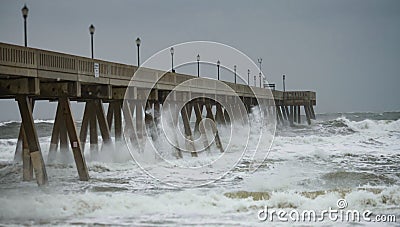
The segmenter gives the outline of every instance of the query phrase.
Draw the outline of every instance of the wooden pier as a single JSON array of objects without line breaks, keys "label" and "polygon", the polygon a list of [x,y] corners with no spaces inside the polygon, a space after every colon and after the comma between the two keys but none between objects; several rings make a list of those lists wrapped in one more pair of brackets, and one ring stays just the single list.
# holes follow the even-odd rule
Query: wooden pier
[{"label": "wooden pier", "polygon": [[[168,104],[174,111],[175,125],[180,116],[184,126],[184,133],[188,142],[187,147],[193,157],[199,156],[194,150],[193,137],[195,133],[204,130],[199,124],[203,118],[202,113],[205,108],[206,118],[220,124],[229,123],[239,117],[227,114],[232,111],[244,115],[261,102],[266,105],[265,114],[274,114],[279,124],[301,124],[301,106],[305,114],[307,123],[311,125],[311,119],[316,119],[313,107],[316,103],[316,93],[311,91],[285,91],[271,90],[271,96],[265,94],[265,90],[270,88],[250,87],[246,85],[223,82],[233,90],[245,107],[243,111],[235,105],[223,106],[212,97],[227,100],[233,98],[230,93],[217,88],[217,81],[210,79],[204,79],[181,90],[175,91],[177,85],[194,78],[193,76],[150,69],[143,69],[147,77],[138,79],[132,86],[131,79],[138,68],[133,66],[32,48],[0,43],[0,99],[15,99],[18,104],[22,121],[16,151],[16,159],[23,162],[23,181],[30,181],[35,176],[38,185],[45,185],[48,181],[46,170],[32,114],[36,99],[58,102],[52,134],[48,160],[51,160],[57,150],[72,150],[80,180],[88,181],[89,175],[83,152],[89,133],[90,148],[91,152],[98,152],[101,147],[113,146],[111,131],[114,132],[115,143],[123,141],[135,143],[143,137],[145,127],[151,127],[158,122],[166,97],[172,94],[174,103],[181,104],[190,97],[201,96],[183,105],[181,109],[174,109],[175,105]],[[77,131],[76,122],[70,107],[71,101],[86,102],[80,132]],[[215,144],[222,153],[223,145],[219,139],[217,128],[213,128],[215,139]],[[189,121],[193,112],[196,119],[194,130],[190,126]],[[124,99],[127,90],[132,91],[130,100]],[[128,138],[123,138],[123,132],[131,132],[126,134],[133,135]],[[181,151],[177,148],[177,158],[182,157]],[[104,110],[103,103],[108,103],[108,111]],[[269,111],[267,107],[275,107],[277,111]],[[102,138],[102,145],[98,140],[98,131]],[[95,65],[99,71],[95,73]],[[159,82],[153,86],[154,80]],[[122,126],[122,118],[126,122]],[[212,109],[216,110],[214,115]]]}]

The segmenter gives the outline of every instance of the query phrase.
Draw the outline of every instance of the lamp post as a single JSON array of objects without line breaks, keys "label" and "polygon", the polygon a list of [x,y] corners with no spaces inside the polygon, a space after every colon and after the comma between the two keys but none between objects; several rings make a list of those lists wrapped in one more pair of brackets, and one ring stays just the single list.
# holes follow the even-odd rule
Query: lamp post
[{"label": "lamp post", "polygon": [[283,75],[283,90],[285,93],[285,75]]},{"label": "lamp post", "polygon": [[237,67],[238,66],[234,65],[234,82],[236,85],[237,80],[236,82],[236,73]]},{"label": "lamp post", "polygon": [[199,71],[200,69],[200,63],[199,65],[200,60],[200,56],[198,53],[197,58],[197,73],[199,78],[200,74]]},{"label": "lamp post", "polygon": [[137,62],[138,68],[140,65],[140,55],[139,51],[141,42],[141,39],[139,37],[136,39],[137,51]]},{"label": "lamp post", "polygon": [[92,23],[89,28],[89,30],[91,37],[91,57],[93,60],[94,56],[94,49],[93,45],[94,47],[94,43],[93,39],[94,40],[93,36],[94,36],[95,28]]},{"label": "lamp post", "polygon": [[29,10],[25,4],[24,7],[21,9],[24,20],[24,39],[25,47],[27,47],[27,18]]},{"label": "lamp post", "polygon": [[248,81],[248,86],[250,86],[249,83],[250,73],[250,69],[248,69],[247,73],[248,71],[248,80],[247,83]]},{"label": "lamp post", "polygon": [[217,79],[220,80],[220,62],[218,59],[217,64]]},{"label": "lamp post", "polygon": [[262,84],[261,80],[262,74],[262,69],[261,68],[262,64],[262,60],[264,60],[260,57],[261,58],[258,58],[259,67],[259,71],[260,83],[260,88],[262,87],[261,83]]},{"label": "lamp post", "polygon": [[174,48],[172,47],[170,48],[171,58],[171,64],[172,68],[171,66],[171,70],[174,74],[175,71],[174,68]]}]

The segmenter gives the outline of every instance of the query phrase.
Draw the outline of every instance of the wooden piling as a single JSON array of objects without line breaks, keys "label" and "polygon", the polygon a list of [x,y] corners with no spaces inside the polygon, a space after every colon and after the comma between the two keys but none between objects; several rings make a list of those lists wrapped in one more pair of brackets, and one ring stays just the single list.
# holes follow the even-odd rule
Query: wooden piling
[{"label": "wooden piling", "polygon": [[307,105],[304,105],[304,110],[306,114],[306,119],[309,126],[311,123],[310,116],[310,112]]},{"label": "wooden piling", "polygon": [[[66,152],[69,150],[68,141],[68,136],[63,113],[61,112],[59,116],[60,119],[59,120],[60,127],[59,130],[60,148],[61,151]],[[60,110],[61,111],[62,111],[61,107]]]},{"label": "wooden piling", "polygon": [[128,102],[130,101],[125,101],[125,102],[123,105],[122,112],[124,117],[125,123],[125,129],[124,127],[125,135],[128,137],[124,138],[133,145],[138,147],[138,143],[137,138],[135,134],[135,131],[132,116],[133,116],[130,103]]},{"label": "wooden piling", "polygon": [[181,110],[181,115],[184,127],[184,129],[186,140],[186,146],[187,150],[191,152],[191,156],[193,157],[197,157],[198,156],[196,151],[194,143],[190,126],[189,121],[190,117],[189,112],[191,113],[191,111],[189,111],[190,106],[187,104],[183,106],[183,107]]},{"label": "wooden piling", "polygon": [[315,120],[316,118],[314,110],[313,105],[310,104],[309,106],[310,112],[310,117]]},{"label": "wooden piling", "polygon": [[177,158],[181,158],[183,157],[182,152],[179,145],[179,141],[177,135],[178,130],[177,128],[179,116],[179,112],[176,103],[172,102],[171,102],[167,104],[169,106],[167,107],[171,118],[171,126],[175,129],[171,130],[173,131],[173,140],[175,140],[175,143],[174,148],[176,152],[176,156]]},{"label": "wooden piling", "polygon": [[137,101],[135,102],[136,110],[136,120],[135,118],[136,124],[136,133],[139,140],[143,139],[144,135],[144,127],[143,123],[144,119],[143,116],[144,108],[143,110],[144,105],[143,101]]},{"label": "wooden piling", "polygon": [[37,133],[35,128],[34,123],[32,112],[31,104],[27,96],[23,95],[21,96],[17,96],[16,99],[17,100],[24,129],[29,148],[30,156],[38,185],[44,185],[48,183],[48,179],[47,174],[38,139]]},{"label": "wooden piling", "polygon": [[290,113],[289,108],[286,104],[284,107],[286,115],[287,115],[287,119],[289,122],[290,124]]},{"label": "wooden piling", "polygon": [[215,119],[217,123],[221,124],[225,124],[224,115],[221,104],[217,102],[216,103],[216,115]]},{"label": "wooden piling", "polygon": [[[23,149],[28,147],[27,142],[27,141],[23,139],[25,138],[23,126],[22,121],[21,123],[19,133],[14,156],[14,161],[18,162],[22,160],[24,156],[23,155]],[[34,99],[30,98],[29,97],[30,104],[31,102],[32,112],[33,112],[35,102]],[[33,175],[33,173],[30,174]],[[25,146],[24,144],[25,142]]]},{"label": "wooden piling", "polygon": [[90,117],[89,115],[91,111],[89,111],[90,106],[86,103],[85,106],[84,112],[81,124],[80,134],[81,148],[83,152],[85,147],[88,131],[89,121]]},{"label": "wooden piling", "polygon": [[297,123],[300,124],[301,124],[301,116],[300,111],[301,113],[300,105],[298,105],[297,107],[296,105],[297,111]]},{"label": "wooden piling", "polygon": [[98,152],[98,137],[97,124],[96,109],[96,105],[94,100],[90,100],[85,104],[89,106],[88,113],[89,117],[89,121],[90,141],[90,150],[92,154],[97,154]]},{"label": "wooden piling", "polygon": [[121,114],[122,105],[121,101],[114,101],[116,102],[112,102],[114,107],[114,126],[115,140],[118,142],[122,140],[122,112]]},{"label": "wooden piling", "polygon": [[294,107],[292,106],[290,106],[289,120],[290,126],[293,126],[294,114]]},{"label": "wooden piling", "polygon": [[[202,120],[202,114],[203,104],[197,103],[195,103],[194,106],[194,110],[196,118],[194,134],[195,133],[199,133],[202,136],[203,140],[204,149],[209,150],[209,144],[206,132],[206,128],[205,128],[203,123],[203,125],[199,125]],[[197,128],[197,132],[196,132],[196,128]],[[201,109],[200,107],[201,105]]]},{"label": "wooden piling", "polygon": [[226,104],[226,106],[224,106],[223,114],[224,118],[224,120],[226,124],[231,122],[231,121],[227,108],[230,108],[230,104]]},{"label": "wooden piling", "polygon": [[280,105],[281,106],[277,106],[281,109],[283,120],[285,121],[286,120],[287,122],[288,119],[287,114],[285,110],[284,106]]},{"label": "wooden piling", "polygon": [[118,101],[111,101],[109,104],[109,105],[107,113],[107,123],[111,136],[112,126],[114,126],[114,131],[115,141],[117,142],[122,140],[122,119],[121,112],[122,106],[121,101],[117,100]]},{"label": "wooden piling", "polygon": [[279,106],[276,106],[276,108],[278,123],[284,124],[283,123],[284,121],[281,110]]},{"label": "wooden piling", "polygon": [[81,149],[81,143],[78,137],[77,130],[74,121],[72,113],[70,107],[70,103],[69,98],[65,97],[63,97],[59,99],[59,104],[62,108],[63,116],[68,134],[70,142],[70,145],[72,149],[75,162],[78,172],[79,178],[81,181],[85,181],[89,180],[89,176],[88,171],[83,153]]},{"label": "wooden piling", "polygon": [[[222,154],[224,151],[221,141],[220,140],[220,139],[217,126],[215,123],[215,127],[211,127],[215,136],[215,142],[217,147],[220,151]],[[207,103],[205,104],[207,115],[205,116],[214,122],[215,122],[215,120],[212,112],[211,105],[212,104]]]},{"label": "wooden piling", "polygon": [[95,103],[95,107],[96,117],[98,121],[100,131],[104,145],[106,145],[109,149],[112,144],[112,142],[110,134],[110,130],[108,126],[107,120],[105,115],[102,103],[102,100],[96,100]]},{"label": "wooden piling", "polygon": [[59,104],[57,106],[56,114],[53,126],[50,144],[48,156],[48,159],[50,162],[54,160],[60,139],[60,134],[61,120],[62,111]]}]

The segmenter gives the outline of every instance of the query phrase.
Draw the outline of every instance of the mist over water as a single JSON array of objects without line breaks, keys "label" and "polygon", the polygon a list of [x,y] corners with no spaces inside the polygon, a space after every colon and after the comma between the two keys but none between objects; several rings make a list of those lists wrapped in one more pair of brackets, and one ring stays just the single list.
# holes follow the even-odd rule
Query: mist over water
[{"label": "mist over water", "polygon": [[[272,148],[266,160],[255,160],[260,167],[255,173],[247,170],[252,163],[251,157],[244,156],[232,171],[219,180],[201,187],[191,188],[177,188],[163,183],[144,173],[136,164],[123,144],[115,149],[102,149],[98,155],[91,154],[88,143],[85,147],[85,154],[91,179],[87,182],[80,181],[70,152],[59,152],[54,161],[45,160],[49,179],[49,186],[38,188],[35,181],[29,182],[22,182],[22,164],[13,162],[20,122],[0,122],[0,221],[5,224],[62,225],[69,224],[160,225],[171,226],[188,224],[209,225],[236,225],[251,226],[268,224],[257,221],[257,212],[266,205],[271,208],[294,209],[312,209],[321,210],[336,206],[337,199],[343,198],[347,199],[349,209],[371,210],[375,214],[396,214],[400,220],[400,127],[400,112],[385,113],[338,113],[317,115],[317,119],[310,127],[304,122],[294,127],[278,126]],[[47,159],[53,120],[36,120],[36,124],[43,156]],[[189,164],[200,164],[207,163],[221,154],[215,146],[211,146],[209,153],[205,153],[196,158],[185,156],[183,160]],[[240,130],[240,125],[233,125],[235,129],[232,133],[232,148],[239,147],[247,140]],[[151,164],[146,167],[162,172],[162,162],[144,149],[143,156]],[[162,139],[154,142],[173,158],[173,149]],[[219,128],[221,139],[225,144],[230,132],[229,128]],[[269,147],[268,143],[261,141],[260,148],[267,154]],[[257,137],[250,133],[249,144],[255,144]],[[210,175],[219,175],[216,168],[209,168]],[[234,152],[228,153],[226,157],[235,156]],[[255,120],[258,116],[250,116],[250,120]],[[256,147],[248,146],[250,151]],[[256,134],[257,130],[251,132]]]}]

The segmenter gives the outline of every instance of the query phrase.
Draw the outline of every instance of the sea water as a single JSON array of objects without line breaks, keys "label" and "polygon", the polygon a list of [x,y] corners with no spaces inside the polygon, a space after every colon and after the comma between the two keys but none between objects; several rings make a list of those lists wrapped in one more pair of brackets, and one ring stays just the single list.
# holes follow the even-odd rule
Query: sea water
[{"label": "sea water", "polygon": [[[44,187],[38,187],[35,181],[27,182],[22,181],[22,164],[14,161],[14,156],[20,122],[0,122],[0,223],[7,225],[89,225],[93,224],[116,225],[172,226],[183,225],[226,226],[238,225],[243,226],[268,225],[268,221],[259,221],[258,212],[264,208],[287,210],[320,210],[336,208],[338,199],[346,199],[347,209],[372,210],[373,216],[380,214],[396,215],[397,223],[384,223],[388,225],[398,225],[400,220],[400,112],[389,113],[349,113],[319,114],[309,127],[305,122],[294,127],[278,126],[271,149],[266,160],[261,160],[260,167],[256,172],[244,171],[249,162],[244,158],[227,174],[217,181],[194,188],[182,188],[163,183],[143,172],[133,160],[126,149],[105,150],[96,158],[91,155],[87,144],[85,152],[90,178],[89,182],[79,181],[75,165],[69,154],[59,156],[56,161],[51,162],[47,159],[53,120],[35,120],[42,152],[46,163],[49,185]],[[208,156],[200,155],[196,158],[184,158],[190,162],[207,162]],[[274,225],[311,224],[307,222],[288,223],[276,220]],[[322,224],[334,225],[344,223],[325,220]],[[261,144],[261,148],[268,154],[269,146]],[[234,142],[241,144],[241,136],[236,136]],[[374,225],[374,223],[362,222],[361,225]],[[154,169],[159,165],[155,158]],[[214,147],[210,152],[219,152]]]}]

